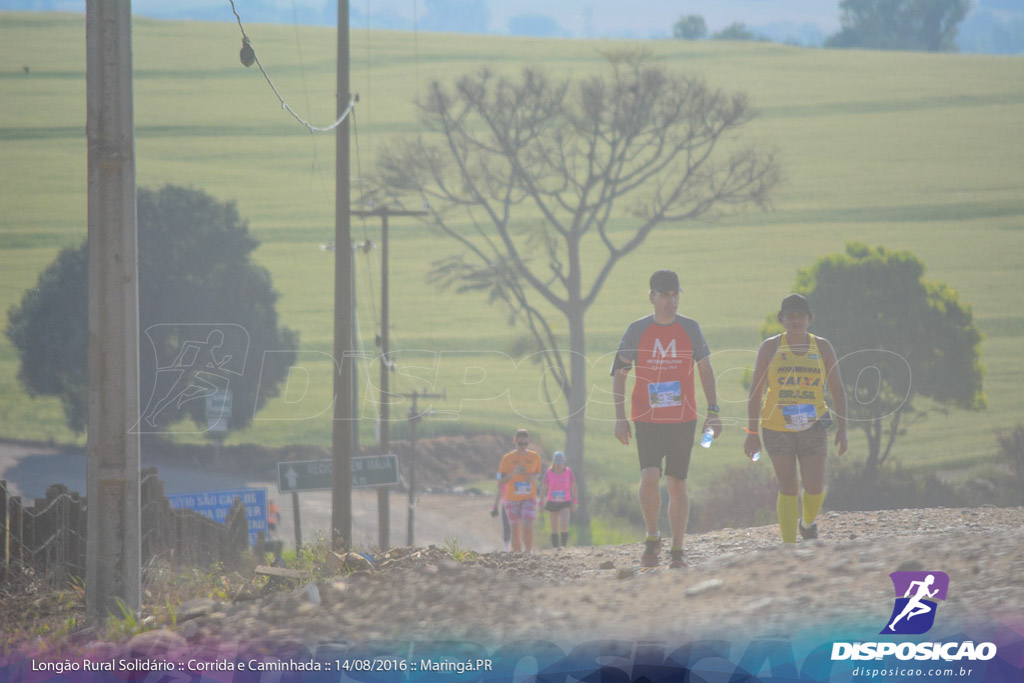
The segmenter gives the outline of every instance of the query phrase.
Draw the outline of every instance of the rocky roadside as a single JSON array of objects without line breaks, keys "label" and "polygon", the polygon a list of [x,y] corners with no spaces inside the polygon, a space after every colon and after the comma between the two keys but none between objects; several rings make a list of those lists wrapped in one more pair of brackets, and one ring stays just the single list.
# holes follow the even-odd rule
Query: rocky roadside
[{"label": "rocky roadside", "polygon": [[174,629],[147,633],[126,644],[83,643],[84,649],[106,653],[158,647],[168,652],[213,643],[299,643],[311,648],[322,643],[354,643],[387,640],[449,640],[475,642],[486,648],[524,639],[568,643],[604,638],[687,640],[715,635],[794,634],[822,624],[880,629],[893,606],[893,587],[887,575],[896,570],[942,570],[950,576],[950,592],[941,610],[946,624],[1024,616],[1024,509],[984,507],[973,509],[934,509],[825,514],[820,521],[820,540],[782,547],[775,526],[709,532],[688,538],[689,569],[639,568],[639,545],[542,550],[533,555],[493,553],[456,559],[439,547],[398,549],[377,560],[377,567],[264,594],[243,594],[234,602],[197,601],[181,606]]}]

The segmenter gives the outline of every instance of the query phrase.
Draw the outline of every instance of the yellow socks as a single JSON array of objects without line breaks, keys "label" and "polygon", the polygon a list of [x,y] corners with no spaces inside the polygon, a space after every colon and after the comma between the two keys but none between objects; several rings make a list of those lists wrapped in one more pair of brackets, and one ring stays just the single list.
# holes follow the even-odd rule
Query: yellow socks
[{"label": "yellow socks", "polygon": [[777,501],[777,513],[780,531],[784,543],[796,543],[797,527],[800,515],[798,500],[797,496],[779,493]]},{"label": "yellow socks", "polygon": [[[797,496],[779,493],[777,501],[777,513],[781,537],[784,543],[796,543],[798,525],[801,520],[800,504]],[[802,520],[805,527],[809,526],[814,522],[822,507],[825,493],[809,494],[804,492],[802,500]]]},{"label": "yellow socks", "polygon": [[825,493],[813,494],[809,494],[805,491],[803,496],[802,505],[802,514],[804,526],[808,526],[814,522],[823,504]]}]

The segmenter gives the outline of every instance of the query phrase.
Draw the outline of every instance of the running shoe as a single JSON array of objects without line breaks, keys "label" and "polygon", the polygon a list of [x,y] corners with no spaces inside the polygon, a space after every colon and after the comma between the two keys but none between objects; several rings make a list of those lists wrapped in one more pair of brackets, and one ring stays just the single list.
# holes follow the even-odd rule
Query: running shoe
[{"label": "running shoe", "polygon": [[801,518],[799,526],[799,529],[801,536],[804,540],[816,540],[818,537],[818,531],[816,522],[812,522],[809,526],[805,526]]},{"label": "running shoe", "polygon": [[670,569],[685,568],[689,566],[684,554],[681,550],[679,551],[672,551],[671,560],[669,566]]},{"label": "running shoe", "polygon": [[641,561],[642,567],[654,567],[658,566],[660,561],[661,538],[654,540],[646,540],[644,546],[644,551],[642,555]]}]

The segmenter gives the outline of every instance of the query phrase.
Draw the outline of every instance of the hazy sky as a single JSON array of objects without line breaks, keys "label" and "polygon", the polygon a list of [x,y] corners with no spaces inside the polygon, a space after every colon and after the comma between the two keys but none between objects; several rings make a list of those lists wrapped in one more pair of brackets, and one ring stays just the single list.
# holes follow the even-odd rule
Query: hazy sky
[{"label": "hazy sky", "polygon": [[[670,33],[672,24],[681,16],[687,14],[701,14],[713,32],[738,20],[749,26],[783,22],[816,24],[825,33],[834,32],[839,26],[838,0],[484,0],[489,16],[489,29],[495,32],[505,32],[509,19],[515,16],[531,14],[549,16],[573,35],[586,35],[588,23],[594,35],[618,35],[628,31],[644,37],[659,32]],[[421,18],[430,11],[432,0],[350,0],[350,6],[362,13],[396,15],[412,19],[415,13]],[[231,18],[228,0],[173,0],[175,14],[193,8],[223,7],[227,19]],[[141,14],[163,14],[169,11],[168,0],[133,0],[133,10]],[[287,16],[292,12],[293,0],[261,0],[255,4],[248,0],[234,0],[244,17],[247,4],[279,7]],[[330,0],[294,0],[296,6],[317,9],[336,5]]]}]

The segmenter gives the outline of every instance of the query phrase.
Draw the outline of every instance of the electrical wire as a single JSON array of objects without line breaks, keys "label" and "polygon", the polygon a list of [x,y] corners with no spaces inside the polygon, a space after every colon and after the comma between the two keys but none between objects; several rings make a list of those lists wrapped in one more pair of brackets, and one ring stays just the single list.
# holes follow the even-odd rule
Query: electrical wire
[{"label": "electrical wire", "polygon": [[418,0],[414,0],[414,74],[416,86],[416,97],[419,97],[420,93],[419,55],[418,38]]},{"label": "electrical wire", "polygon": [[[305,69],[304,56],[302,51],[297,12],[296,0],[292,0],[293,25],[296,45],[299,61],[303,92],[305,98],[307,115],[312,112]],[[326,195],[327,190],[324,170],[320,162],[318,151],[317,137],[310,130],[313,157],[310,170],[310,189],[312,189],[314,176],[319,179],[321,191]]]},{"label": "electrical wire", "polygon": [[348,104],[338,119],[328,126],[322,127],[312,125],[297,114],[281,95],[251,45],[251,41],[246,33],[240,17],[235,6],[234,0],[229,0],[233,12],[236,18],[243,37],[243,44],[247,45],[253,50],[252,54],[255,61],[268,84],[285,110],[302,125],[312,132],[330,132],[337,128],[348,116],[353,111],[356,101],[356,96],[351,96]]},{"label": "electrical wire", "polygon": [[[370,0],[366,0],[366,84],[365,82],[367,96],[366,109],[367,123],[371,131],[373,126],[373,108],[372,85],[374,80],[372,66],[371,49],[372,43],[371,38]],[[373,156],[373,138],[372,131],[368,137],[368,155],[372,160]]]}]

